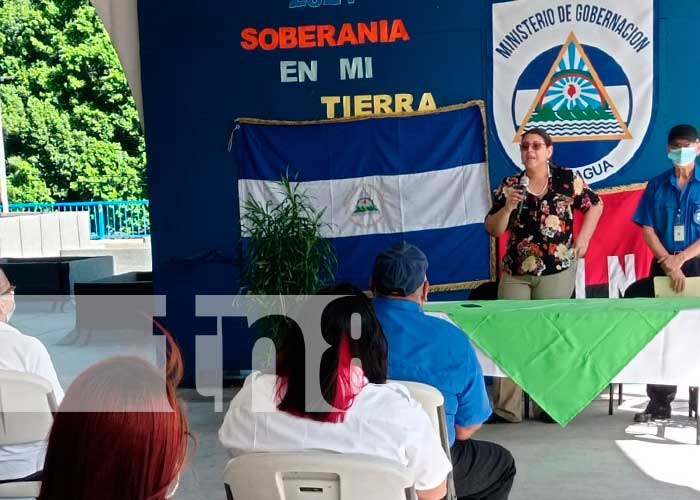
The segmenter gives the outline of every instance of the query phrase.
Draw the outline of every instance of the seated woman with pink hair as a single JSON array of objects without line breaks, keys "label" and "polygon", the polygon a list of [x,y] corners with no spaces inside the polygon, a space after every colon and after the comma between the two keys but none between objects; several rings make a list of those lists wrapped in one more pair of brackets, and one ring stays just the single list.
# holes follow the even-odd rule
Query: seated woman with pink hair
[{"label": "seated woman with pink hair", "polygon": [[[419,500],[434,500],[445,497],[446,478],[452,467],[427,415],[403,386],[387,382],[387,343],[371,302],[360,290],[349,285],[339,285],[320,293],[324,295],[346,296],[332,300],[321,316],[321,333],[329,346],[322,358],[320,368],[320,399],[307,402],[305,387],[305,347],[303,334],[295,322],[290,321],[277,360],[277,378],[254,371],[246,381],[242,389],[232,401],[219,432],[220,441],[234,456],[249,452],[322,450],[372,455],[393,460],[402,464],[413,472]],[[354,315],[360,318],[360,336],[350,334]],[[361,368],[352,363],[353,357],[361,360]]]}]

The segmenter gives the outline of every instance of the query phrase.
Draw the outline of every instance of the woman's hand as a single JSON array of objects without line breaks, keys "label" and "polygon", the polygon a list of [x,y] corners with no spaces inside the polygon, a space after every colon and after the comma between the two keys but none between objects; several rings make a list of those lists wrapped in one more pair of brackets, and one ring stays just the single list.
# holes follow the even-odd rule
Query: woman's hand
[{"label": "woman's hand", "polygon": [[[503,197],[505,195],[505,202],[499,210],[492,214],[487,216],[485,220],[485,226],[488,233],[495,237],[500,237],[508,228],[512,212],[517,209],[519,205],[524,199],[524,192],[513,186],[503,186],[501,189]],[[501,199],[500,193],[497,198]]]},{"label": "woman's hand", "polygon": [[504,193],[506,197],[506,201],[505,206],[509,212],[516,210],[521,202],[525,199],[525,195],[524,190],[514,187],[504,187]]},{"label": "woman's hand", "polygon": [[574,242],[573,249],[575,257],[579,258],[584,257],[587,251],[590,242],[590,238],[583,238],[579,236]]}]

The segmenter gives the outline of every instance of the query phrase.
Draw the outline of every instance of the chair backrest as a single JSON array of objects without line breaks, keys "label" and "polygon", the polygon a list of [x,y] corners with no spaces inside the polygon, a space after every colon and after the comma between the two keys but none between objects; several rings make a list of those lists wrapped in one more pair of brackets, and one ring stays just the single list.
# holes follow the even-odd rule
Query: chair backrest
[{"label": "chair backrest", "polygon": [[[0,370],[0,418],[3,422],[0,426],[0,446],[23,444],[46,440],[50,431],[53,421],[53,413],[58,409],[51,384],[48,380],[33,374],[14,371]],[[0,498],[35,498],[39,496],[41,481],[25,481],[10,483],[0,484]]]},{"label": "chair backrest", "polygon": [[[444,406],[444,398],[441,392],[434,387],[427,384],[412,381],[390,380],[389,382],[401,384],[407,388],[412,398],[419,402],[429,417],[445,451],[447,457],[451,456],[449,437]],[[451,471],[447,479],[447,500],[452,500],[456,497],[452,473]]]},{"label": "chair backrest", "polygon": [[9,499],[30,498],[38,498],[41,488],[41,481],[26,481],[24,482],[17,482],[0,484],[0,499]]},{"label": "chair backrest", "polygon": [[354,454],[341,454],[319,451],[273,452],[245,454],[230,460],[224,471],[224,478],[228,500],[340,500],[351,499],[374,500],[415,500],[414,480],[411,472],[403,466],[393,461],[371,456]]},{"label": "chair backrest", "polygon": [[658,276],[653,278],[654,286],[654,297],[700,297],[700,277],[690,277],[686,278],[685,288],[683,292],[677,293],[671,288],[671,280],[666,276]]},{"label": "chair backrest", "polygon": [[388,382],[400,384],[407,388],[412,398],[419,402],[429,417],[437,434],[440,435],[440,409],[444,407],[444,398],[441,392],[437,389],[429,385],[422,383],[410,381],[396,380],[389,380]]},{"label": "chair backrest", "polygon": [[33,374],[14,371],[0,370],[0,414],[2,418],[2,425],[0,425],[0,446],[23,444],[46,440],[53,422],[53,413],[57,408],[52,386],[48,380]]}]

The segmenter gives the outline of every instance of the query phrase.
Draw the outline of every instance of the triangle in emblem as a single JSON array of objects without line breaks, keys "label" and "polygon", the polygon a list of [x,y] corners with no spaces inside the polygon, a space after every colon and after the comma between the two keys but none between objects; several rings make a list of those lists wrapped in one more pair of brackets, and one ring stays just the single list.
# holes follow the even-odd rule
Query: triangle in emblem
[{"label": "triangle in emblem", "polygon": [[379,208],[377,207],[374,201],[367,190],[363,188],[361,193],[356,203],[355,208],[353,213],[356,214],[379,212]]},{"label": "triangle in emblem", "polygon": [[572,31],[563,46],[515,135],[514,142],[520,142],[522,135],[526,130],[537,127],[545,129],[555,142],[616,140],[631,139],[632,135],[574,33]]}]

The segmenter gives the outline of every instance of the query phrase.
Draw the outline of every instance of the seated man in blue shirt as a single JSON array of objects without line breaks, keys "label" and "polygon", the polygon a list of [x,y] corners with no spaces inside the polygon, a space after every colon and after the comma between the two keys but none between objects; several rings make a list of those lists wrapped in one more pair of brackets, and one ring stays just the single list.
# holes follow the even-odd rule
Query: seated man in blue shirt
[{"label": "seated man in blue shirt", "polygon": [[492,412],[485,387],[481,368],[468,338],[459,328],[444,320],[424,313],[422,305],[426,302],[429,286],[426,276],[428,262],[424,253],[413,245],[403,242],[382,251],[376,258],[371,280],[371,287],[375,295],[374,303],[379,320],[388,342],[388,374],[390,379],[421,382],[439,389],[443,395],[453,463],[453,474],[457,496],[461,499],[507,499],[516,471],[513,457],[505,448],[493,443],[470,439]]},{"label": "seated man in blue shirt", "polygon": [[[653,276],[668,276],[675,292],[684,291],[686,277],[700,276],[700,202],[700,169],[695,161],[700,152],[700,138],[696,129],[690,125],[676,125],[669,132],[667,144],[667,155],[673,166],[649,181],[632,220],[642,227],[644,239],[655,257],[650,270],[650,277],[643,286],[639,286],[635,294],[625,294],[625,297],[638,296],[654,296]],[[676,387],[664,385],[647,385],[647,394],[651,398],[645,410],[635,415],[635,421],[640,422],[658,419],[668,419],[671,415],[671,403],[675,397]],[[691,402],[695,393],[691,392]]]}]

